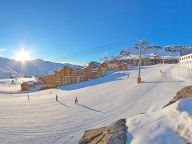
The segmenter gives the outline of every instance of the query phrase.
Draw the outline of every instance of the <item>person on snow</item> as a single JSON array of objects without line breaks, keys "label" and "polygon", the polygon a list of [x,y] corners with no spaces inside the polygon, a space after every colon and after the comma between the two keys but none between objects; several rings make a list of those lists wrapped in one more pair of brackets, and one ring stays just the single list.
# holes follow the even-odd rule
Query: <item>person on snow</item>
[{"label": "person on snow", "polygon": [[161,68],[160,70],[160,74],[162,75],[163,74],[163,70]]},{"label": "person on snow", "polygon": [[29,94],[27,94],[28,100],[31,100],[29,98]]},{"label": "person on snow", "polygon": [[127,78],[129,78],[129,72],[127,75]]},{"label": "person on snow", "polygon": [[79,103],[78,102],[78,97],[76,97],[75,100],[75,104]]},{"label": "person on snow", "polygon": [[56,95],[56,101],[58,101],[58,95]]}]

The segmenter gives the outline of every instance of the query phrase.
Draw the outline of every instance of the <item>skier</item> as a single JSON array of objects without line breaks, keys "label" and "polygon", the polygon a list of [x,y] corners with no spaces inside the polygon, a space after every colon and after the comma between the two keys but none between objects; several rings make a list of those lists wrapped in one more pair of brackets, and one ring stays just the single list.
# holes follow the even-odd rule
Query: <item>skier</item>
[{"label": "skier", "polygon": [[129,78],[129,72],[127,75],[127,78]]},{"label": "skier", "polygon": [[29,101],[29,94],[27,94],[28,99]]},{"label": "skier", "polygon": [[78,97],[76,97],[75,100],[75,104],[79,103],[78,102]]},{"label": "skier", "polygon": [[50,90],[50,95],[52,93]]},{"label": "skier", "polygon": [[58,101],[58,95],[56,95],[56,101]]},{"label": "skier", "polygon": [[162,69],[160,69],[160,73],[162,76],[163,72]]}]

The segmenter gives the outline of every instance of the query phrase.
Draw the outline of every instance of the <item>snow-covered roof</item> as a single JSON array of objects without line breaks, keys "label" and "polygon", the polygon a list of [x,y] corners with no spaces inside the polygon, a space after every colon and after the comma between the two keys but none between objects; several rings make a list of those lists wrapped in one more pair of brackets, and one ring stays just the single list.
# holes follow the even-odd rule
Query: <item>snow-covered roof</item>
[{"label": "snow-covered roof", "polygon": [[93,72],[95,72],[99,70],[100,66],[100,64],[96,62],[92,62],[91,64],[90,62],[90,67]]},{"label": "snow-covered roof", "polygon": [[162,59],[179,59],[179,56],[172,56],[166,55],[168,56],[161,56]]},{"label": "snow-covered roof", "polygon": [[23,84],[32,85],[36,83],[35,81],[30,81],[26,82],[21,83]]}]

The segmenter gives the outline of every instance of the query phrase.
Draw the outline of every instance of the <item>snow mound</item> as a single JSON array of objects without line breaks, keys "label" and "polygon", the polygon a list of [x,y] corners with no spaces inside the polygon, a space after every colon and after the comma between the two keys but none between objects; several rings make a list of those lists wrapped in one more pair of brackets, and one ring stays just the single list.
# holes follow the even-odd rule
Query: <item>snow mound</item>
[{"label": "snow mound", "polygon": [[134,118],[128,118],[127,121],[128,130],[129,132],[132,136],[131,144],[154,144],[152,143],[159,144],[185,144],[190,142],[191,144],[192,140],[192,108],[191,110],[192,104],[192,99],[188,98],[187,99],[183,99],[175,103],[164,109],[149,113],[149,112],[142,115],[138,115],[133,117]]},{"label": "snow mound", "polygon": [[178,81],[184,81],[186,85],[191,85],[192,83],[192,76],[191,69],[184,67],[180,64],[177,64],[179,65],[175,65],[177,66],[173,68],[170,72],[173,78]]}]

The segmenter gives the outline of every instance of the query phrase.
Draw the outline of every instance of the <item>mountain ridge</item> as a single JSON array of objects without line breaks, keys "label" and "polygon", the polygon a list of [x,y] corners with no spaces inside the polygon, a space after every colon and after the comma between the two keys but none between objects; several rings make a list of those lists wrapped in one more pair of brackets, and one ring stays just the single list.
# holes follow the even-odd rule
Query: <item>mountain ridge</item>
[{"label": "mountain ridge", "polygon": [[24,63],[21,62],[16,60],[3,57],[0,57],[0,78],[20,77],[25,76],[41,76],[46,75],[46,74],[54,71],[59,68],[61,68],[65,66],[74,66],[74,64],[66,63],[57,63],[49,61],[46,61],[42,59],[29,60]]}]

